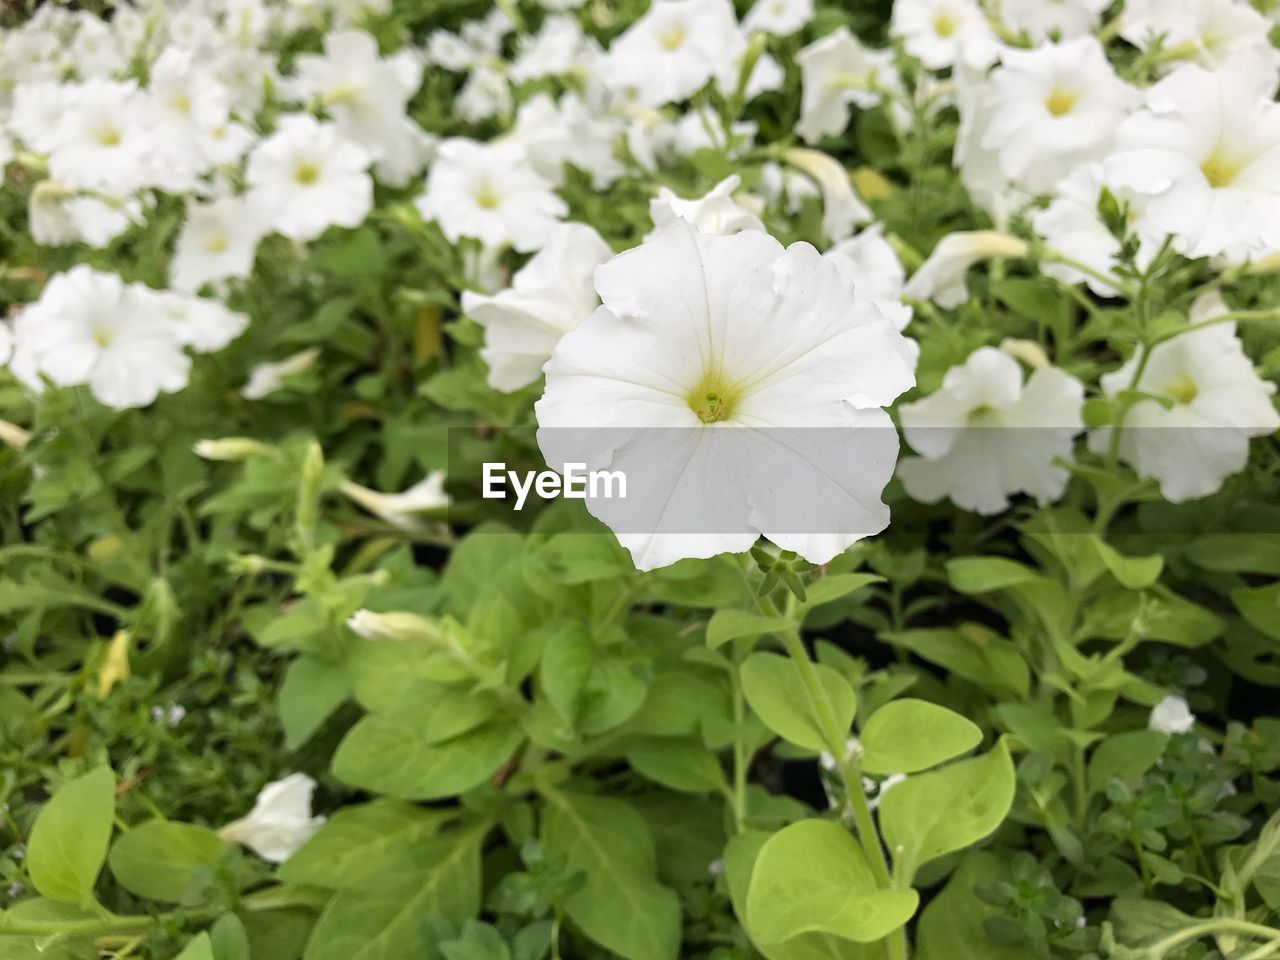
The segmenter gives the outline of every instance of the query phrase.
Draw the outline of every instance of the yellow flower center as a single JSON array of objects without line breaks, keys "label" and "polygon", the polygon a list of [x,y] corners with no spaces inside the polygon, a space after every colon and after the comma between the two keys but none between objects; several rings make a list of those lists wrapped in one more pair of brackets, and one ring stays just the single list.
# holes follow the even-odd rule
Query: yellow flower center
[{"label": "yellow flower center", "polygon": [[1056,117],[1061,117],[1072,111],[1079,96],[1074,92],[1055,87],[1045,101],[1045,106],[1049,113]]},{"label": "yellow flower center", "polygon": [[1198,386],[1185,372],[1165,388],[1165,393],[1179,404],[1188,404],[1195,400],[1198,394]]},{"label": "yellow flower center", "polygon": [[682,45],[687,35],[684,24],[676,23],[660,31],[657,36],[660,44],[667,51],[674,51]]},{"label": "yellow flower center", "polygon": [[502,202],[502,198],[494,188],[487,183],[474,193],[474,198],[477,205],[486,210],[493,210],[499,207]]},{"label": "yellow flower center", "polygon": [[228,241],[225,235],[218,234],[209,237],[205,242],[204,247],[207,252],[213,254],[224,252],[228,246]]},{"label": "yellow flower center", "polygon": [[932,25],[937,36],[944,38],[950,37],[955,33],[958,28],[959,24],[955,16],[948,12],[944,11],[937,14],[934,19]]},{"label": "yellow flower center", "polygon": [[1217,150],[1201,164],[1200,169],[1211,187],[1216,189],[1230,186],[1244,167],[1243,163],[1224,155],[1221,150]]},{"label": "yellow flower center", "polygon": [[737,405],[741,399],[741,389],[717,371],[708,371],[686,395],[686,401],[702,423],[709,424],[725,421],[731,418]]},{"label": "yellow flower center", "polygon": [[94,342],[100,347],[104,348],[109,347],[113,339],[113,333],[109,330],[99,328],[94,331],[93,336]]},{"label": "yellow flower center", "polygon": [[294,176],[297,183],[305,186],[309,186],[313,184],[318,180],[320,173],[319,169],[315,164],[305,161],[298,164],[295,169]]},{"label": "yellow flower center", "polygon": [[108,126],[100,129],[97,139],[102,146],[108,147],[112,147],[120,144],[122,137],[120,130],[113,126]]},{"label": "yellow flower center", "polygon": [[999,416],[996,409],[986,404],[982,404],[970,410],[967,416],[967,425],[971,427],[984,427],[997,425],[999,421]]}]

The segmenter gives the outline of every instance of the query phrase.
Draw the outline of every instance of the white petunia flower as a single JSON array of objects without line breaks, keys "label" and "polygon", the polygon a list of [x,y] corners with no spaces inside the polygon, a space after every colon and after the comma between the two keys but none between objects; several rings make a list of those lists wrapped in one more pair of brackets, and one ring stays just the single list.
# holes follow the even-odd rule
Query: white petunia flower
[{"label": "white petunia flower", "polygon": [[1031,50],[1007,50],[1002,63],[990,76],[989,108],[992,113],[981,136],[982,148],[994,151],[1002,171],[1017,186],[1033,194],[1048,193],[1076,164],[1102,158],[1110,147],[1114,129],[1138,102],[1139,93],[1115,75],[1099,42],[1090,36],[1059,44],[1047,44]]},{"label": "white petunia flower", "polygon": [[867,110],[881,103],[884,91],[898,83],[890,52],[869,50],[844,26],[808,45],[797,54],[796,60],[801,69],[803,90],[801,116],[795,131],[808,143],[842,133],[848,126],[850,105]]},{"label": "white petunia flower", "polygon": [[63,117],[71,102],[75,87],[48,81],[25,81],[17,84],[13,91],[11,111],[7,123],[9,129],[28,149],[44,154],[50,153],[59,144],[59,132]]},{"label": "white petunia flower", "polygon": [[1016,0],[1001,0],[1000,15],[1005,24],[1012,29],[1026,32],[1034,41],[1043,42],[1055,34],[1066,40],[1088,34],[1094,29],[1102,12],[1112,4],[1110,0]]},{"label": "white petunia flower", "polygon": [[420,520],[418,514],[429,511],[439,511],[451,505],[452,499],[443,488],[446,478],[444,471],[437,470],[430,473],[415,485],[398,494],[385,494],[346,480],[340,486],[341,492],[363,508],[401,529],[411,531],[419,528]]},{"label": "white petunia flower", "polygon": [[987,213],[998,227],[1007,227],[1013,213],[1031,199],[1022,191],[1014,188],[1000,165],[997,151],[983,147],[983,135],[994,116],[990,88],[985,71],[968,68],[961,65],[953,70],[953,82],[960,121],[952,162],[973,202]]},{"label": "white petunia flower", "polygon": [[1239,54],[1211,73],[1196,65],[1183,65],[1146,92],[1146,106],[1119,126],[1116,153],[1106,162],[1106,182],[1133,193],[1141,232],[1173,235],[1175,249],[1191,258],[1224,254],[1233,259],[1280,250],[1280,106],[1272,100],[1276,80],[1274,71],[1250,54]]},{"label": "white petunia flower", "polygon": [[259,400],[282,388],[286,377],[301,373],[310,368],[319,357],[321,352],[318,347],[311,347],[298,352],[278,362],[267,362],[256,365],[251,369],[248,382],[239,392],[245,399]]},{"label": "white petunia flower", "polygon": [[1151,730],[1170,735],[1184,734],[1193,730],[1197,718],[1190,710],[1186,700],[1176,695],[1169,695],[1160,701],[1151,711],[1148,725]]},{"label": "white petunia flower", "polygon": [[507,115],[512,111],[513,99],[510,83],[504,71],[492,64],[487,63],[476,66],[454,100],[453,110],[457,117],[468,123],[479,123],[490,118]]},{"label": "white petunia flower", "polygon": [[513,82],[522,83],[550,76],[560,76],[574,72],[586,72],[601,54],[599,46],[593,38],[587,37],[577,19],[568,15],[547,17],[537,34],[522,38],[509,74]]},{"label": "white petunia flower", "polygon": [[911,349],[873,304],[857,302],[835,268],[806,243],[785,248],[760,230],[712,237],[679,220],[595,271],[603,306],[561,339],[545,369],[547,389],[536,405],[540,446],[549,465],[561,471],[570,462],[626,474],[630,492],[623,498],[587,497],[588,510],[611,526],[640,569],[653,569],[679,560],[747,550],[760,534],[816,563],[826,562],[860,538],[885,528],[889,512],[879,498],[896,458],[897,436],[883,408],[913,383]]},{"label": "white petunia flower", "polygon": [[1035,369],[1024,385],[1018,362],[1002,350],[984,346],[946,372],[941,388],[922,400],[900,406],[899,412],[905,439],[922,456],[904,458],[897,472],[910,497],[930,504],[946,497],[963,509],[990,515],[1008,508],[1010,495],[1026,492],[1043,505],[1060,497],[1069,479],[1069,472],[1054,461],[1072,459],[1073,438],[1083,431],[1082,410],[1085,389],[1079,380],[1054,367]]},{"label": "white petunia flower", "polygon": [[873,224],[854,236],[841,241],[830,248],[824,256],[834,264],[845,279],[852,284],[857,298],[881,301],[898,301],[902,297],[905,280],[905,270],[893,248],[884,237],[882,224]]},{"label": "white petunia flower", "polygon": [[598,76],[607,87],[628,100],[655,107],[688,99],[713,80],[737,84],[736,66],[746,49],[746,41],[739,30],[732,4],[727,0],[653,0],[646,12],[615,40],[597,65]]},{"label": "white petunia flower", "polygon": [[[1267,436],[1280,428],[1280,417],[1273,404],[1276,385],[1259,378],[1236,333],[1233,322],[1202,323],[1227,311],[1219,299],[1198,302],[1192,313],[1193,325],[1188,331],[1153,347],[1135,383],[1139,360],[1136,355],[1121,368],[1101,376],[1102,390],[1110,397],[1132,387],[1153,399],[1141,399],[1129,409],[1120,432],[1118,454],[1141,476],[1157,479],[1163,497],[1174,503],[1210,495],[1219,489],[1226,477],[1243,469],[1249,459],[1249,438]],[[1113,445],[1111,428],[1093,432],[1089,447],[1101,455]]]},{"label": "white petunia flower", "polygon": [[170,268],[171,284],[180,291],[194,292],[210,281],[248,277],[252,272],[257,246],[267,227],[259,218],[256,207],[241,197],[225,197],[208,203],[188,205],[186,221],[179,235]]},{"label": "white petunia flower", "polygon": [[616,147],[624,135],[625,119],[620,115],[596,111],[578,95],[571,91],[562,95],[558,103],[544,92],[540,92],[521,103],[513,129],[503,141],[522,145],[529,162],[538,173],[557,186],[563,184],[565,164],[569,164],[591,175],[593,188],[605,190],[621,177],[625,169],[617,155]]},{"label": "white petunia flower", "polygon": [[809,23],[814,18],[814,7],[813,0],[757,0],[742,21],[742,28],[748,32],[760,31],[778,36],[788,36],[798,31]]},{"label": "white petunia flower", "polygon": [[362,223],[372,207],[372,181],[366,171],[371,159],[362,148],[342,138],[333,124],[320,122],[308,115],[293,114],[281,118],[276,132],[261,142],[250,155],[245,174],[250,187],[248,201],[258,208],[270,228],[294,240],[314,240],[332,225],[353,228]]},{"label": "white petunia flower", "polygon": [[283,862],[312,837],[325,821],[324,816],[312,816],[311,804],[316,782],[303,773],[296,773],[266,785],[258,794],[252,810],[247,816],[224,826],[217,832],[223,840],[247,846],[263,859],[275,863]]},{"label": "white petunia flower", "polygon": [[1277,56],[1268,39],[1270,25],[1265,17],[1246,2],[1238,0],[1126,0],[1120,16],[1120,36],[1141,49],[1148,49],[1158,40],[1166,59],[1192,60],[1207,68],[1217,67],[1238,52],[1248,51],[1270,62],[1274,69]]},{"label": "white petunia flower", "polygon": [[87,385],[96,400],[117,409],[146,406],[155,400],[159,393],[181,390],[187,383],[191,359],[183,352],[182,341],[174,325],[152,300],[154,292],[135,285],[125,285],[117,275],[100,273],[82,264],[52,278],[37,301],[24,309],[14,323],[16,348],[29,356],[37,371],[59,386]]},{"label": "white petunia flower", "polygon": [[179,342],[197,352],[204,353],[220,350],[240,335],[248,327],[248,316],[233,311],[220,301],[169,292],[149,291],[149,305],[167,318],[174,328],[174,334]]},{"label": "white petunia flower", "polygon": [[965,280],[968,270],[979,261],[995,257],[1024,257],[1028,251],[1027,244],[1015,237],[995,231],[953,232],[940,240],[928,258],[912,276],[903,291],[905,297],[915,300],[931,300],[948,309],[960,306],[969,297]]},{"label": "white petunia flower", "polygon": [[744,230],[765,230],[764,226],[756,215],[735,201],[732,196],[741,184],[741,178],[735,174],[723,180],[702,197],[694,199],[683,199],[666,187],[659,187],[659,196],[650,200],[649,211],[654,227],[649,236],[676,220],[685,220],[706,234],[727,235]]},{"label": "white petunia flower", "polygon": [[151,153],[155,143],[149,102],[133,83],[93,80],[69,89],[62,104],[59,123],[50,145],[49,163],[51,175],[61,183],[76,189],[101,189],[127,193],[150,182],[152,170]]},{"label": "white petunia flower", "polygon": [[436,220],[448,240],[455,242],[464,237],[477,238],[486,248],[510,244],[521,252],[534,252],[549,241],[560,219],[569,212],[566,203],[552,191],[552,185],[531,167],[524,150],[518,143],[482,143],[462,138],[451,138],[442,142],[428,176],[425,193],[415,202],[423,218]]},{"label": "white petunia flower", "polygon": [[902,39],[908,51],[930,69],[941,69],[961,65],[977,69],[985,68],[995,61],[999,50],[998,41],[987,22],[985,14],[975,0],[898,0],[893,5],[891,28],[893,35]]},{"label": "white petunia flower", "polygon": [[857,225],[871,221],[871,212],[857,195],[845,168],[829,155],[817,150],[793,147],[782,154],[784,160],[813,180],[819,189],[823,205],[823,231],[829,240],[838,241],[848,237]]},{"label": "white petunia flower", "polygon": [[490,296],[464,291],[462,295],[463,312],[485,328],[485,344],[480,353],[489,368],[488,382],[491,387],[509,393],[536,381],[562,335],[577,327],[600,304],[592,280],[595,269],[611,257],[611,250],[592,227],[570,222],[559,227],[551,241],[514,275],[511,288]]}]

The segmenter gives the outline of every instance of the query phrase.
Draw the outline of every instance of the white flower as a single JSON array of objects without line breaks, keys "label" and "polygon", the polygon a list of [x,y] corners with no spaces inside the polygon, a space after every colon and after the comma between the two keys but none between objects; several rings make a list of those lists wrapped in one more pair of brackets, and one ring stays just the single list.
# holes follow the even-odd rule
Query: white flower
[{"label": "white flower", "polygon": [[994,115],[991,103],[990,89],[985,72],[960,65],[953,70],[953,82],[960,121],[953,157],[953,166],[959,171],[960,179],[975,204],[988,213],[998,227],[1007,226],[1013,211],[1029,200],[1023,192],[1014,188],[998,162],[998,153],[983,146],[983,136]]},{"label": "white flower", "polygon": [[1163,53],[1185,60],[1189,59],[1209,68],[1216,67],[1236,53],[1247,50],[1274,63],[1277,55],[1269,41],[1270,25],[1264,16],[1248,4],[1237,0],[1126,0],[1120,16],[1120,36],[1136,46],[1146,49],[1159,39]]},{"label": "white flower", "polygon": [[258,794],[253,808],[247,816],[224,826],[217,832],[222,839],[247,846],[264,859],[274,863],[283,862],[312,837],[325,821],[325,817],[311,815],[311,804],[316,782],[303,773],[296,773],[266,785]]},{"label": "white flower", "polygon": [[59,144],[59,131],[63,117],[71,101],[75,87],[48,81],[20,82],[13,90],[12,108],[7,123],[9,128],[28,149],[42,153],[50,153]]},{"label": "white flower", "polygon": [[1077,164],[1104,157],[1116,127],[1140,98],[1138,92],[1117,78],[1098,41],[1090,36],[1059,44],[1047,44],[1031,50],[1007,50],[1002,63],[990,77],[990,119],[981,135],[983,148],[995,151],[1002,171],[1018,186],[1032,193],[1046,193]]},{"label": "white flower", "polygon": [[536,406],[541,450],[553,469],[580,462],[589,470],[623,471],[630,491],[626,498],[587,497],[587,508],[612,528],[639,568],[650,569],[688,557],[745,551],[761,534],[814,562],[825,562],[862,537],[883,530],[889,514],[880,497],[896,455],[897,437],[883,408],[914,382],[908,344],[872,304],[858,303],[834,267],[804,242],[786,249],[764,232],[749,230],[725,237],[707,235],[678,220],[638,247],[616,257],[595,272],[603,306],[561,339],[545,369],[547,389]]},{"label": "white flower", "polygon": [[135,285],[126,285],[116,275],[97,272],[82,264],[52,278],[37,301],[24,309],[15,322],[14,334],[18,349],[29,354],[38,372],[60,386],[87,384],[95,399],[116,409],[145,406],[154,401],[159,393],[181,390],[187,382],[191,362],[171,321],[149,298],[153,292]]},{"label": "white flower", "polygon": [[45,179],[35,185],[28,197],[28,226],[32,239],[38,244],[44,246],[61,246],[73,243],[80,239],[80,233],[67,205],[76,193],[64,187],[51,179]]},{"label": "white flower", "polygon": [[1066,40],[1090,33],[1095,26],[1102,11],[1112,4],[1110,0],[1007,0],[1001,0],[1000,15],[1006,25],[1018,31],[1025,31],[1034,41],[1043,42],[1055,33]]},{"label": "white flower", "polygon": [[871,212],[856,194],[845,168],[831,156],[820,151],[802,148],[793,148],[784,152],[783,159],[812,179],[817,185],[821,194],[823,206],[823,230],[829,240],[838,241],[849,236],[856,225],[871,221]]},{"label": "white flower", "polygon": [[152,170],[150,153],[155,143],[151,131],[149,103],[134,83],[93,80],[68,90],[56,133],[52,139],[49,161],[51,176],[68,186],[79,189],[103,188],[116,192],[128,192],[149,182]]},{"label": "white flower", "polygon": [[595,111],[573,91],[563,94],[557,104],[546,92],[539,92],[520,104],[514,127],[504,141],[522,145],[529,162],[538,173],[557,186],[563,184],[565,164],[570,164],[591,175],[593,188],[605,190],[620,178],[625,169],[617,156],[616,145],[622,137],[625,121],[623,116]]},{"label": "white flower", "polygon": [[247,399],[258,400],[282,388],[286,377],[302,373],[312,365],[320,355],[319,347],[311,347],[298,352],[279,362],[268,362],[256,365],[251,369],[248,383],[241,390],[241,395]]},{"label": "white flower", "polygon": [[489,297],[466,290],[462,295],[463,312],[485,328],[485,345],[480,352],[489,367],[488,385],[508,393],[536,381],[562,335],[577,327],[600,304],[592,280],[595,269],[612,256],[608,246],[591,226],[571,223],[560,226],[551,242],[532,258],[513,278],[512,287]]},{"label": "white flower", "polygon": [[728,235],[744,230],[764,230],[764,226],[756,215],[733,200],[733,193],[741,185],[741,178],[735,174],[724,179],[705,195],[696,199],[683,199],[666,187],[660,187],[658,197],[650,200],[649,212],[655,228],[649,236],[675,220],[683,220],[692,224],[706,234]]},{"label": "white flower", "polygon": [[831,247],[824,256],[834,264],[847,282],[851,283],[857,298],[881,301],[897,301],[902,297],[905,280],[905,270],[893,248],[884,238],[882,224],[873,224],[854,236],[843,240]]},{"label": "white flower", "polygon": [[923,456],[904,458],[897,472],[911,498],[932,503],[948,496],[958,507],[987,515],[1005,510],[1012,494],[1028,493],[1043,505],[1061,496],[1070,474],[1054,460],[1071,460],[1073,438],[1083,430],[1082,412],[1084,389],[1079,380],[1054,367],[1035,369],[1024,385],[1018,361],[998,349],[983,346],[946,372],[941,388],[920,401],[903,405],[899,409],[905,440]]},{"label": "white flower", "polygon": [[946,308],[954,308],[966,301],[968,294],[965,278],[970,267],[981,260],[996,257],[1021,257],[1027,254],[1027,244],[1015,237],[995,231],[953,232],[940,240],[928,258],[912,276],[903,291],[905,298],[917,300],[931,300]]},{"label": "white flower", "polygon": [[848,126],[850,104],[866,110],[880,103],[883,91],[895,85],[898,79],[888,51],[869,51],[846,27],[842,27],[800,50],[795,59],[801,68],[803,89],[801,117],[795,130],[806,142],[813,143],[825,137],[841,134]]},{"label": "white flower", "polygon": [[[1118,370],[1103,375],[1099,381],[1105,393],[1112,397],[1132,386],[1153,399],[1141,399],[1130,408],[1120,431],[1118,453],[1140,476],[1156,478],[1164,498],[1174,503],[1205,496],[1218,490],[1227,476],[1243,469],[1248,459],[1250,438],[1266,436],[1280,428],[1280,418],[1271,399],[1276,385],[1259,378],[1230,322],[1203,323],[1226,310],[1219,301],[1202,301],[1192,313],[1195,326],[1152,349],[1135,384],[1134,377],[1140,361],[1136,355]],[[1096,431],[1090,438],[1091,449],[1101,454],[1111,449],[1111,429]]]},{"label": "white flower", "polygon": [[453,102],[453,110],[457,117],[469,123],[477,123],[496,116],[509,114],[512,108],[512,91],[506,74],[490,64],[483,64],[475,68]]},{"label": "white flower", "polygon": [[757,0],[742,21],[742,28],[748,32],[760,31],[779,36],[787,36],[796,32],[805,26],[813,19],[814,11],[813,0]]},{"label": "white flower", "polygon": [[736,65],[746,50],[746,42],[738,27],[732,4],[727,0],[653,0],[647,11],[616,39],[598,63],[598,76],[611,90],[642,104],[655,107],[688,99],[714,79],[737,84]]},{"label": "white flower", "polygon": [[455,242],[464,236],[479,239],[484,246],[513,245],[519,252],[531,252],[546,244],[553,234],[559,220],[569,211],[564,201],[552,192],[551,184],[531,167],[522,147],[515,143],[482,143],[462,138],[451,138],[441,143],[429,174],[425,193],[415,203],[424,218],[436,220],[447,238]]},{"label": "white flower", "polygon": [[417,515],[423,512],[443,510],[453,502],[444,489],[446,474],[438,470],[430,473],[415,485],[398,494],[385,494],[348,481],[343,482],[340,487],[342,492],[361,507],[403,530],[411,531],[418,528],[419,522]]},{"label": "white flower", "polygon": [[170,268],[171,283],[179,290],[194,292],[206,283],[231,278],[247,277],[252,273],[257,245],[266,228],[259,218],[255,207],[240,197],[225,197],[208,203],[188,205],[186,221],[179,235]]},{"label": "white flower", "polygon": [[974,0],[898,0],[893,5],[891,28],[893,35],[902,38],[908,51],[930,69],[941,69],[962,64],[977,69],[989,66],[996,58],[999,48],[998,41],[987,23],[984,12]]},{"label": "white flower", "polygon": [[372,182],[366,170],[371,159],[362,148],[342,138],[333,124],[319,122],[309,115],[292,114],[280,119],[277,131],[255,147],[248,160],[245,177],[250,186],[248,200],[258,208],[270,228],[294,240],[314,240],[331,226],[357,227],[372,208]]},{"label": "white flower", "polygon": [[1190,258],[1225,254],[1234,259],[1280,249],[1280,106],[1271,99],[1275,86],[1275,72],[1250,54],[1238,54],[1212,73],[1192,64],[1182,66],[1147,91],[1145,108],[1124,122],[1117,133],[1117,150],[1105,166],[1108,183],[1135,193],[1142,231],[1173,235],[1175,248]]},{"label": "white flower", "polygon": [[1196,718],[1190,710],[1186,700],[1176,695],[1168,695],[1152,709],[1149,720],[1149,729],[1162,733],[1172,735],[1190,732],[1196,723]]},{"label": "white flower", "polygon": [[220,350],[240,335],[248,326],[248,316],[231,310],[219,301],[170,292],[148,291],[149,306],[168,318],[174,327],[174,334],[179,342],[197,352],[204,353]]},{"label": "white flower", "polygon": [[549,76],[559,76],[576,71],[586,71],[600,54],[599,45],[585,35],[577,19],[571,16],[551,16],[546,19],[537,34],[523,38],[509,74],[512,82],[521,83]]}]

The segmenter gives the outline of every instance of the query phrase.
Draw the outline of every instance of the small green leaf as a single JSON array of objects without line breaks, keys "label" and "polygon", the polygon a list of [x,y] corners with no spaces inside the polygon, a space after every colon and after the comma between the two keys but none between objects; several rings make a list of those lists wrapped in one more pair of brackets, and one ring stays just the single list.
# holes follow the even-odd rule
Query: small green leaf
[{"label": "small green leaf", "polygon": [[682,792],[699,793],[721,789],[725,782],[722,769],[715,758],[699,740],[684,738],[665,738],[651,737],[634,741],[626,747],[625,756],[629,764],[642,775],[668,788]]},{"label": "small green leaf", "polygon": [[[790,658],[773,653],[757,652],[748,657],[740,667],[741,684],[748,704],[770,730],[792,743],[812,751],[821,751],[827,749],[827,741],[798,667]],[[815,663],[813,668],[832,708],[841,733],[850,729],[856,710],[856,694],[846,679],[835,670]]]},{"label": "small green leaf", "polygon": [[342,664],[331,664],[313,657],[304,655],[293,661],[287,669],[278,694],[278,710],[285,734],[286,749],[295,750],[308,740],[324,722],[351,694],[351,681],[349,673]]},{"label": "small green leaf", "polygon": [[772,618],[733,609],[717,611],[711,618],[706,629],[706,643],[711,649],[715,649],[732,640],[763,635],[780,633],[791,628],[791,622],[781,617]]},{"label": "small green leaf", "polygon": [[155,901],[178,903],[186,902],[199,873],[215,866],[227,845],[210,829],[196,825],[154,819],[145,822],[121,834],[111,850],[109,861],[112,872],[121,885],[138,896]]},{"label": "small green leaf", "polygon": [[214,960],[251,960],[250,944],[243,923],[236,914],[228,912],[219,917],[209,931]]},{"label": "small green leaf", "polygon": [[1095,792],[1101,792],[1113,777],[1123,780],[1133,780],[1141,776],[1155,764],[1163,752],[1169,737],[1165,734],[1151,730],[1138,730],[1109,736],[1098,745],[1090,758],[1088,766],[1088,781],[1090,789]]},{"label": "small green leaf", "polygon": [[828,576],[812,582],[809,586],[805,606],[810,609],[837,600],[875,583],[884,582],[885,578],[874,574],[862,573],[848,573]]},{"label": "small green leaf", "polygon": [[1121,585],[1132,590],[1140,590],[1150,586],[1158,580],[1163,568],[1163,558],[1158,555],[1143,557],[1134,557],[1121,554],[1099,537],[1093,537],[1092,542],[1100,557],[1110,572]]},{"label": "small green leaf", "polygon": [[862,750],[861,767],[865,772],[875,774],[914,773],[937,765],[971,750],[981,742],[982,733],[979,727],[957,713],[926,701],[908,698],[889,702],[873,713],[863,728],[859,739]]},{"label": "small green leaf", "polygon": [[957,762],[941,769],[914,776],[888,790],[881,799],[879,815],[886,846],[892,851],[898,875],[911,878],[918,867],[942,855],[965,848],[991,834],[1002,823],[1012,804],[1015,790],[1015,773],[1007,745],[1002,740],[992,752],[976,758]]},{"label": "small green leaf", "polygon": [[174,960],[215,960],[212,943],[209,934],[202,932],[192,939]]},{"label": "small green leaf", "polygon": [[979,899],[973,890],[978,884],[995,882],[1003,877],[1002,865],[994,856],[981,850],[967,855],[940,894],[934,898],[922,912],[917,928],[916,957],[920,960],[1028,960],[1028,952],[1023,945],[1002,945],[991,939],[986,932],[983,921],[998,914],[996,910]]},{"label": "small green leaf", "polygon": [[82,906],[92,901],[97,876],[105,860],[114,818],[114,776],[109,767],[102,767],[64,784],[41,810],[32,829],[27,856],[30,877],[37,890],[47,898]]},{"label": "small green leaf", "polygon": [[764,945],[779,943],[807,933],[828,933],[859,943],[872,943],[904,925],[914,913],[919,900],[915,890],[880,890],[858,844],[844,827],[832,821],[809,819],[788,826],[766,840],[755,861],[746,900],[746,925],[753,939]]},{"label": "small green leaf", "polygon": [[1236,590],[1232,592],[1231,599],[1246,621],[1271,638],[1280,640],[1280,581],[1264,587]]},{"label": "small green leaf", "polygon": [[951,584],[959,592],[969,594],[981,594],[1043,579],[1041,574],[1021,563],[1002,557],[968,557],[949,560],[946,565]]}]

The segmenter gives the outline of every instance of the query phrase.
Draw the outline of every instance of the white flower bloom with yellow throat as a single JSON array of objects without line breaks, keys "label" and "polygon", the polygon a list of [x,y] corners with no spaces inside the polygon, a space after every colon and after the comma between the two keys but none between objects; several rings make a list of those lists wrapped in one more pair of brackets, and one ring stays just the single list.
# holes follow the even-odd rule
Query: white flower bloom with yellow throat
[{"label": "white flower bloom with yellow throat", "polygon": [[881,102],[884,91],[898,82],[889,51],[868,50],[847,28],[843,26],[802,49],[795,58],[801,69],[803,88],[801,117],[795,130],[808,144],[841,133],[848,127],[850,106],[868,110]]},{"label": "white flower bloom with yellow throat", "polygon": [[548,387],[536,406],[541,450],[553,469],[579,463],[594,471],[620,471],[628,478],[627,498],[587,498],[588,509],[613,529],[640,569],[651,569],[683,559],[747,550],[761,534],[814,562],[826,562],[857,540],[885,528],[889,511],[880,498],[896,457],[898,437],[884,408],[914,382],[912,353],[906,341],[873,304],[857,302],[836,268],[805,242],[786,248],[769,235],[752,229],[729,236],[710,236],[679,220],[596,270],[596,287],[604,304],[576,329],[562,337],[545,369]]}]

